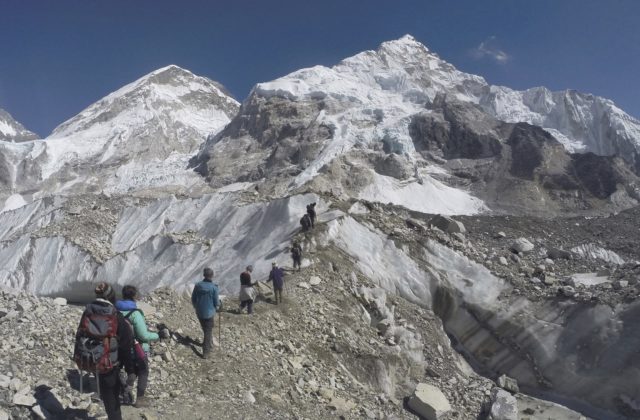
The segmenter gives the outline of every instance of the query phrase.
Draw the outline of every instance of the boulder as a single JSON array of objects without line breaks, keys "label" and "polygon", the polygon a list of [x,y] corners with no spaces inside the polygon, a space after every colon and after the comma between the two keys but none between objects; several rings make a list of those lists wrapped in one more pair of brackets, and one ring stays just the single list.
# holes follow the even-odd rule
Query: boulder
[{"label": "boulder", "polygon": [[311,276],[309,280],[309,284],[312,286],[316,286],[320,284],[321,282],[321,281],[320,277],[316,276]]},{"label": "boulder", "polygon": [[494,388],[491,392],[491,407],[488,419],[491,420],[519,420],[517,401],[515,396],[504,390],[499,388]]},{"label": "boulder", "polygon": [[498,378],[497,382],[498,386],[512,393],[518,393],[519,391],[517,380],[514,379],[504,374]]},{"label": "boulder", "polygon": [[36,404],[36,400],[31,394],[16,393],[13,398],[12,402],[14,405],[31,407],[35,405]]},{"label": "boulder", "polygon": [[408,407],[420,416],[428,420],[439,420],[444,419],[447,414],[451,411],[451,406],[447,399],[440,389],[432,385],[424,383],[419,383],[416,388],[413,394],[408,401]]},{"label": "boulder", "polygon": [[443,231],[449,233],[465,233],[466,231],[465,227],[461,222],[457,221],[450,217],[441,215],[437,215],[429,221],[429,225],[434,226]]},{"label": "boulder", "polygon": [[336,396],[332,397],[330,402],[329,407],[335,410],[340,413],[348,413],[356,407],[356,404],[353,402],[340,397]]},{"label": "boulder", "polygon": [[564,286],[560,289],[562,294],[567,297],[571,297],[575,296],[576,292],[574,287],[567,285],[565,286]]},{"label": "boulder", "polygon": [[9,413],[7,413],[4,409],[0,408],[0,420],[9,420]]},{"label": "boulder", "polygon": [[571,260],[573,257],[573,253],[569,251],[567,251],[557,248],[550,248],[547,252],[547,256],[548,258],[553,260],[562,259]]},{"label": "boulder", "polygon": [[519,253],[523,253],[531,251],[534,249],[534,245],[529,241],[525,238],[518,238],[511,244],[510,249],[515,252]]},{"label": "boulder", "polygon": [[60,297],[58,297],[53,300],[53,302],[54,304],[60,306],[65,306],[67,305],[67,301],[66,298]]}]

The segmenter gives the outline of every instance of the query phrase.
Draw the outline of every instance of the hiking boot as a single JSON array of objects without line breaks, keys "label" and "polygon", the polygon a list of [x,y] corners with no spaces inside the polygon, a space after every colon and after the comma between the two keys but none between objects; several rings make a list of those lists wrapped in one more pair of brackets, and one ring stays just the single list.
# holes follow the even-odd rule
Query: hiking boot
[{"label": "hiking boot", "polygon": [[146,408],[150,406],[150,402],[148,398],[149,397],[142,396],[137,398],[135,404],[133,405],[137,408]]},{"label": "hiking boot", "polygon": [[202,358],[206,360],[211,358],[211,354],[209,351],[208,353],[204,353],[202,356]]}]

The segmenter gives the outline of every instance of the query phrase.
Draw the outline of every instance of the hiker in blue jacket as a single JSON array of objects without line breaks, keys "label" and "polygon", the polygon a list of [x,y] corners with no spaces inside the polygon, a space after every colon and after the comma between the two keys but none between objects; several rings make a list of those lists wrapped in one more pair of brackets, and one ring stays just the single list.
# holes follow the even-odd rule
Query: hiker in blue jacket
[{"label": "hiker in blue jacket", "polygon": [[[149,403],[144,395],[148,384],[149,366],[150,342],[158,341],[160,337],[158,333],[149,331],[143,311],[138,309],[136,301],[139,297],[137,287],[130,285],[125,285],[122,290],[123,299],[116,302],[116,307],[129,322],[132,327],[135,339],[143,347],[144,355],[136,353],[135,362],[135,372],[138,380],[137,384],[136,407],[147,407]],[[131,392],[127,390],[127,393]]]},{"label": "hiker in blue jacket", "polygon": [[193,291],[191,299],[201,326],[203,330],[203,358],[207,360],[210,356],[212,345],[212,335],[214,324],[214,318],[216,311],[219,306],[219,297],[218,286],[212,282],[214,271],[210,268],[204,268],[203,273],[204,279],[196,284]]}]

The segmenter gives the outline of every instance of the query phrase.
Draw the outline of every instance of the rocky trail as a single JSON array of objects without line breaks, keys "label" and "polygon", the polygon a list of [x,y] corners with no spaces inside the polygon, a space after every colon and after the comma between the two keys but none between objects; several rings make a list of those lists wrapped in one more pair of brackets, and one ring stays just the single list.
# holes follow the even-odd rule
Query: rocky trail
[{"label": "rocky trail", "polygon": [[[515,416],[519,406],[521,419],[579,419],[583,417],[563,407],[513,392],[515,396],[501,389],[491,380],[476,374],[459,354],[454,351],[439,318],[431,311],[385,291],[357,273],[350,258],[332,246],[318,245],[315,238],[323,232],[323,226],[303,237],[311,267],[287,274],[284,304],[270,304],[269,287],[262,287],[266,298],[256,304],[253,315],[238,314],[236,297],[225,298],[221,315],[221,342],[217,342],[219,329],[215,327],[216,345],[212,360],[200,359],[201,331],[188,297],[168,289],[158,289],[144,299],[149,325],[166,324],[172,332],[172,337],[154,345],[148,394],[153,402],[149,408],[124,407],[125,417],[131,419],[180,418],[187,412],[192,419],[261,418],[306,419],[329,418],[411,419],[437,407],[439,419],[466,419],[483,418],[500,408]],[[20,293],[2,292],[0,303],[0,334],[5,337],[0,348],[0,418],[102,418],[102,406],[96,396],[94,382],[85,376],[84,393],[79,393],[79,380],[71,357],[74,333],[82,310],[81,305],[69,305],[62,299],[39,298]],[[430,385],[423,395],[424,405],[413,403],[411,397],[418,383]],[[510,380],[501,384],[515,392]]]}]

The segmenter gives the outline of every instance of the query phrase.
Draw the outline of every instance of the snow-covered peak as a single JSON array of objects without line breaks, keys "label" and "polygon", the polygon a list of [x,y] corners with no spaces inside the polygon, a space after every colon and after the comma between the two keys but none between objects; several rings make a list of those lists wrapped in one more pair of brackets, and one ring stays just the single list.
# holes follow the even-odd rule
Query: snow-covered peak
[{"label": "snow-covered peak", "polygon": [[18,142],[37,139],[37,135],[28,130],[21,124],[14,119],[9,113],[2,109],[0,109],[0,141]]},{"label": "snow-covered peak", "polygon": [[438,92],[448,91],[460,99],[477,101],[476,98],[487,85],[483,78],[458,71],[455,67],[440,58],[410,35],[406,35],[397,40],[385,42],[375,51],[366,51],[345,59],[333,67],[316,66],[300,70],[271,82],[258,84],[254,90],[257,94],[268,97],[279,96],[291,99],[314,99],[329,96],[335,99],[377,106],[398,102],[407,102],[421,105],[434,99]]},{"label": "snow-covered peak", "polygon": [[409,34],[399,39],[382,43],[376,51],[365,51],[345,59],[333,67],[317,66],[300,70],[270,82],[257,84],[254,94],[266,97],[278,96],[292,100],[313,100],[329,98],[348,105],[352,109],[359,106],[363,112],[397,119],[411,115],[430,103],[440,94],[456,100],[478,104],[488,113],[505,122],[525,122],[542,127],[553,135],[571,152],[592,152],[599,155],[620,155],[640,171],[640,163],[635,156],[640,156],[640,122],[627,114],[607,99],[570,90],[553,92],[543,87],[532,88],[524,91],[516,91],[506,87],[489,85],[482,77],[462,72],[438,56]]},{"label": "snow-covered peak", "polygon": [[48,138],[58,138],[84,134],[94,138],[96,129],[103,136],[111,130],[116,134],[120,134],[129,127],[140,127],[141,124],[177,121],[196,130],[204,137],[218,130],[234,116],[240,104],[228,94],[221,85],[207,78],[198,76],[175,65],[169,65],[148,74],[108,95],[84,110],[76,116],[57,127]]}]

